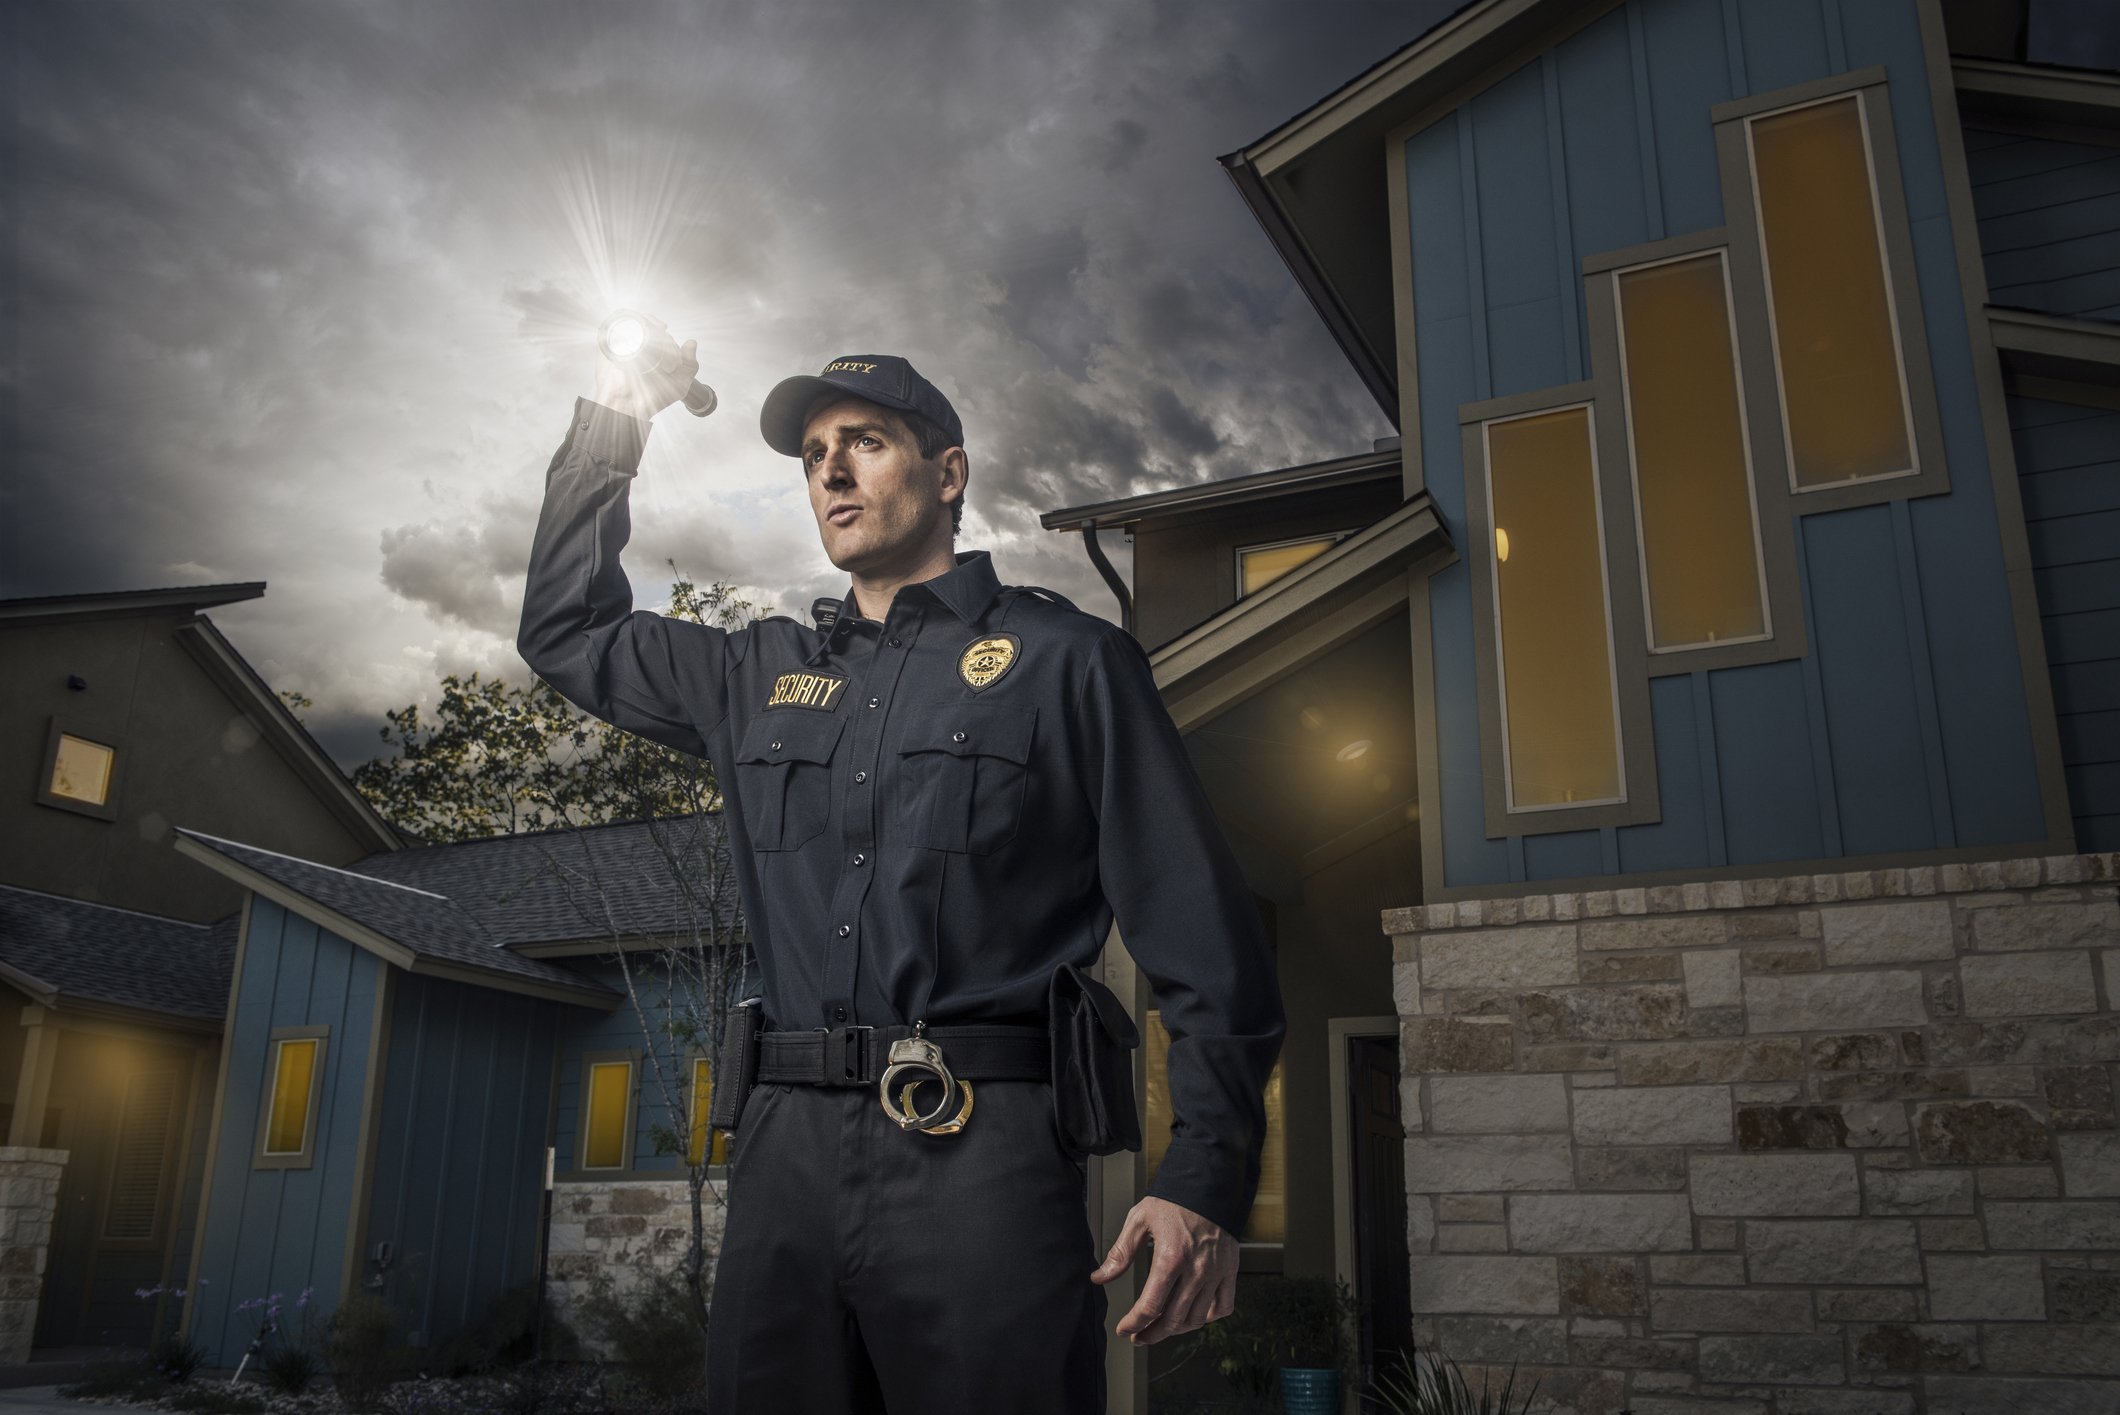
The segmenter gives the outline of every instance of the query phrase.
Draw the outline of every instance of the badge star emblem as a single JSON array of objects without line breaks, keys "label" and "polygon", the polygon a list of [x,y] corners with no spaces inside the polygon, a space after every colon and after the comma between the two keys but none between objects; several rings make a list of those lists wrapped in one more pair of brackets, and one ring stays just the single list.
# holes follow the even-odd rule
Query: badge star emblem
[{"label": "badge star emblem", "polygon": [[1005,633],[981,638],[967,646],[960,658],[959,669],[961,678],[975,692],[984,690],[1005,675],[1020,654],[1020,642],[1015,635]]}]

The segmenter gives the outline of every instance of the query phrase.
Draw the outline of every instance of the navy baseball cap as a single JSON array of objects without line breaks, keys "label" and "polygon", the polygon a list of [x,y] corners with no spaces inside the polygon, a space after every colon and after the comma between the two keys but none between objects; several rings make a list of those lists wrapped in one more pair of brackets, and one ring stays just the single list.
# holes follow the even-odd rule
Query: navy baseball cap
[{"label": "navy baseball cap", "polygon": [[824,394],[850,395],[894,410],[922,414],[944,429],[953,445],[963,445],[962,422],[946,397],[903,357],[887,355],[850,355],[832,359],[817,376],[796,376],[781,381],[768,395],[761,412],[761,431],[770,448],[784,455],[800,458],[807,411]]}]

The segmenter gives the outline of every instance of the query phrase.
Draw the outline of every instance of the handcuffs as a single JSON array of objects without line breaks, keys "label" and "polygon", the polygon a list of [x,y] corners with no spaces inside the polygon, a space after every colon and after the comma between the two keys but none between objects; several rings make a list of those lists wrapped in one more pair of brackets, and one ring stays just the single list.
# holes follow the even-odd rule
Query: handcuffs
[{"label": "handcuffs", "polygon": [[[917,1130],[930,1136],[960,1133],[973,1110],[972,1083],[952,1077],[938,1044],[924,1037],[925,1021],[916,1021],[914,1036],[893,1042],[887,1056],[888,1064],[879,1081],[880,1103],[885,1114],[903,1130]],[[925,1114],[915,1113],[913,1095],[925,1078],[917,1078],[905,1084],[895,1105],[890,1091],[894,1080],[904,1072],[926,1072],[943,1082],[943,1099],[933,1111]],[[962,1107],[955,1116],[943,1119],[961,1089]]]}]

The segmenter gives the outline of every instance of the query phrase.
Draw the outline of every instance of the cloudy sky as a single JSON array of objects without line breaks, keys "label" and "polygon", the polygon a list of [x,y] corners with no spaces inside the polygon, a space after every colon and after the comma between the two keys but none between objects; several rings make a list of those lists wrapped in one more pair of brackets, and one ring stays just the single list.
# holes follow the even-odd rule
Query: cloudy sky
[{"label": "cloudy sky", "polygon": [[526,677],[512,640],[544,466],[592,372],[595,321],[617,302],[637,302],[701,342],[702,376],[723,399],[713,418],[661,414],[637,485],[630,569],[641,604],[660,602],[675,565],[792,614],[846,583],[823,557],[795,464],[764,448],[756,410],[773,382],[845,352],[903,352],[951,395],[966,423],[973,474],[961,548],[990,547],[1005,581],[1045,584],[1116,617],[1075,536],[1040,531],[1041,510],[1365,449],[1389,430],[1214,162],[1408,40],[1452,0],[1391,4],[1109,0],[1059,5],[781,3],[226,3],[222,0],[49,0],[10,7],[17,75],[7,216],[15,266],[2,595],[265,579],[267,596],[213,616],[271,683],[315,698],[310,725],[344,764],[372,755],[383,708],[425,698],[446,669]]},{"label": "cloudy sky", "polygon": [[1004,580],[1048,585],[1115,617],[1076,537],[1038,530],[1041,510],[1362,450],[1389,430],[1214,163],[1416,35],[1457,0],[1070,0],[1070,4],[478,0],[21,0],[0,9],[0,46],[14,57],[14,110],[0,155],[11,277],[0,393],[0,596],[264,579],[267,596],[213,616],[271,683],[314,697],[311,726],[343,764],[371,756],[383,708],[430,697],[443,670],[525,677],[512,640],[544,466],[592,372],[594,323],[616,303],[637,303],[697,340],[722,411],[700,423],[673,409],[659,417],[639,483],[629,566],[641,604],[658,604],[676,567],[791,614],[846,583],[823,557],[795,467],[759,441],[756,408],[773,382],[841,353],[903,352],[950,393],[965,420],[973,472],[962,546],[993,549]]}]

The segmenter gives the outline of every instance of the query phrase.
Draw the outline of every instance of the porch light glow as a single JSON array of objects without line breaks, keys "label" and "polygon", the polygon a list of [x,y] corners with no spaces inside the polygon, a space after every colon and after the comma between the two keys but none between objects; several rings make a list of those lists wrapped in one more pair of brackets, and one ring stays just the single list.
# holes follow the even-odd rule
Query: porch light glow
[{"label": "porch light glow", "polygon": [[1368,739],[1360,739],[1349,743],[1336,753],[1336,759],[1342,762],[1352,761],[1364,755],[1372,746],[1372,741]]}]

